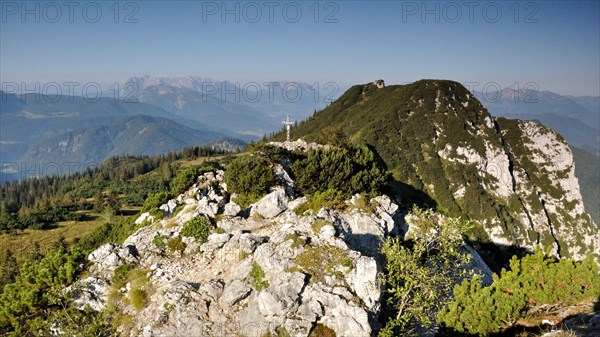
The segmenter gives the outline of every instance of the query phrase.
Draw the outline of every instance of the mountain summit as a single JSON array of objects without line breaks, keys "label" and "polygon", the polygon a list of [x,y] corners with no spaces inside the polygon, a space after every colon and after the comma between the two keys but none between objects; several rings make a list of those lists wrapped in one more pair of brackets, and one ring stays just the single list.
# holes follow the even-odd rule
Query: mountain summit
[{"label": "mountain summit", "polygon": [[325,128],[340,129],[353,142],[363,141],[376,148],[392,172],[401,196],[419,204],[434,206],[452,216],[461,216],[478,221],[481,230],[473,235],[477,241],[494,243],[501,246],[533,250],[535,246],[551,247],[555,255],[582,258],[589,253],[600,254],[600,237],[598,229],[584,209],[578,181],[575,176],[571,150],[560,135],[534,122],[493,117],[471,92],[459,83],[445,80],[422,80],[406,85],[395,85],[378,88],[375,84],[357,85],[352,87],[336,101],[292,130],[292,138],[316,139]]}]

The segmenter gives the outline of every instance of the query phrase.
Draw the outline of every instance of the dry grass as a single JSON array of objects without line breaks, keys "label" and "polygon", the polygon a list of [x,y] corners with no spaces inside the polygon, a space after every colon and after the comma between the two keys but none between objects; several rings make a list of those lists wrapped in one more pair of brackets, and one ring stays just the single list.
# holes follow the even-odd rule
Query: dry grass
[{"label": "dry grass", "polygon": [[[35,242],[39,242],[42,254],[54,243],[58,241],[61,236],[64,237],[67,244],[73,244],[76,240],[88,234],[105,222],[103,218],[102,214],[97,213],[85,212],[87,220],[81,221],[65,221],[57,223],[54,228],[43,230],[36,230],[30,229],[20,230],[7,234],[0,234],[0,247],[11,249],[19,262],[25,259],[33,252]],[[124,208],[125,214],[130,214],[139,211],[139,207]],[[115,216],[115,220],[132,216],[126,215],[124,216]]]}]

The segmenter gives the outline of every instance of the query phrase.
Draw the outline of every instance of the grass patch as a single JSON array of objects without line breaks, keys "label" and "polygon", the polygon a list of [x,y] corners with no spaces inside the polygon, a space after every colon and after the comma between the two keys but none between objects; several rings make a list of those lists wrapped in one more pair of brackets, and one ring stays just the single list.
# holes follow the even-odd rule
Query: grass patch
[{"label": "grass patch", "polygon": [[346,252],[340,248],[332,246],[318,246],[316,247],[310,247],[297,256],[295,260],[297,269],[312,276],[312,280],[316,282],[322,282],[325,280],[325,276],[335,276],[339,278],[343,276],[339,269],[340,266],[350,269],[352,268],[352,261],[348,256]]},{"label": "grass patch", "polygon": [[336,332],[332,329],[321,323],[318,323],[315,328],[309,335],[309,337],[336,337]]},{"label": "grass patch", "polygon": [[276,330],[278,337],[291,337],[291,336],[287,330],[284,326],[281,326],[276,329]]},{"label": "grass patch", "polygon": [[157,248],[162,249],[166,248],[165,236],[158,234],[156,234],[153,239],[152,242]]},{"label": "grass patch", "polygon": [[251,194],[239,193],[237,197],[233,198],[232,197],[232,201],[239,205],[241,208],[243,210],[247,208],[252,204],[260,200],[262,196],[257,194]]},{"label": "grass patch", "polygon": [[327,225],[332,225],[332,222],[322,219],[316,219],[311,225],[311,227],[313,231],[315,234],[319,234],[322,228]]},{"label": "grass patch", "polygon": [[345,204],[346,196],[342,193],[333,189],[329,189],[323,192],[316,192],[312,194],[306,195],[307,201],[294,209],[294,212],[298,215],[304,215],[308,211],[312,211],[312,213],[316,213],[322,208],[326,208],[338,210],[342,210],[348,207],[346,203]]},{"label": "grass patch", "polygon": [[139,312],[140,311],[146,306],[147,302],[147,298],[148,296],[145,290],[138,288],[134,288],[129,291],[128,298],[129,303],[132,305],[135,310]]},{"label": "grass patch", "polygon": [[[131,304],[136,311],[140,311],[146,306],[149,293],[150,283],[147,275],[149,271],[145,269],[138,268],[134,268],[130,265],[124,264],[115,269],[115,272],[111,280],[111,284],[112,284],[109,296],[109,307],[118,312],[117,305],[122,299],[126,303]],[[125,288],[129,282],[131,288],[125,298],[121,298],[120,289]]]},{"label": "grass patch", "polygon": [[[14,254],[19,263],[30,258],[33,253],[36,241],[41,248],[41,253],[45,255],[45,248],[50,247],[62,237],[69,246],[74,244],[103,225],[104,221],[100,213],[90,212],[80,212],[85,214],[80,221],[67,221],[57,222],[55,226],[51,229],[39,230],[32,229],[16,230],[10,233],[0,234],[0,247],[9,247]],[[133,217],[116,215],[114,218],[116,223]],[[140,208],[129,208],[135,210]]]},{"label": "grass patch", "polygon": [[239,251],[238,258],[240,261],[245,260],[249,255],[250,257],[250,254],[244,251]]},{"label": "grass patch", "polygon": [[182,240],[180,237],[176,237],[169,240],[168,239],[167,245],[166,243],[168,249],[172,252],[179,252],[182,254],[185,249],[187,246]]},{"label": "grass patch", "polygon": [[361,193],[358,197],[354,199],[354,203],[351,204],[351,208],[352,207],[370,215],[375,213],[375,208],[373,204],[371,202],[367,194],[365,193]]},{"label": "grass patch", "polygon": [[285,240],[283,241],[292,240],[291,248],[294,249],[295,249],[299,247],[303,247],[307,244],[305,239],[301,238],[298,234],[294,233],[290,233],[292,234],[288,234],[284,239]]}]

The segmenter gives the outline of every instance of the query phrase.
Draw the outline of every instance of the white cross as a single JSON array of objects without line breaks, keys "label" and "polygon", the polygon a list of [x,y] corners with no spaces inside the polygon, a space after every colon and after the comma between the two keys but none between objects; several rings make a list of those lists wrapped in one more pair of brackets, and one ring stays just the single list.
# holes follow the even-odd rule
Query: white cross
[{"label": "white cross", "polygon": [[286,120],[281,123],[286,126],[287,134],[287,140],[289,143],[290,139],[290,127],[295,123],[291,121],[289,115],[288,115]]}]

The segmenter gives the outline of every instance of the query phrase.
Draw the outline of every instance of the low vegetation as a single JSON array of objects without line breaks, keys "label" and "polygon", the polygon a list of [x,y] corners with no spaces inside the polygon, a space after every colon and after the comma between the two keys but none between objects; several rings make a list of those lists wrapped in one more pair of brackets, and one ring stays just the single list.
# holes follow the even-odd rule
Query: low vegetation
[{"label": "low vegetation", "polygon": [[309,337],[335,337],[337,336],[335,331],[329,327],[321,323],[318,323],[310,334]]},{"label": "low vegetation", "polygon": [[268,288],[269,286],[269,282],[265,279],[265,275],[264,271],[260,265],[255,261],[253,261],[251,270],[249,274],[253,281],[253,285],[254,287],[257,291],[261,291]]},{"label": "low vegetation", "polygon": [[180,235],[186,237],[191,237],[195,238],[197,243],[202,244],[206,242],[209,235],[214,227],[209,218],[202,215],[199,215],[186,222],[181,230]]},{"label": "low vegetation", "polygon": [[326,245],[313,247],[309,245],[306,245],[301,253],[295,258],[296,268],[297,270],[310,275],[312,282],[324,282],[326,276],[333,276],[341,279],[344,272],[352,268],[353,265],[351,260],[343,249],[337,247]]},{"label": "low vegetation", "polygon": [[178,252],[181,254],[183,253],[187,246],[182,240],[180,237],[175,237],[168,240],[166,245],[170,252]]},{"label": "low vegetation", "polygon": [[166,248],[166,243],[165,241],[166,237],[162,235],[158,234],[156,234],[153,238],[152,242],[157,248],[162,249]]},{"label": "low vegetation", "polygon": [[74,308],[70,302],[68,294],[64,293],[63,289],[74,282],[81,273],[86,257],[79,247],[67,248],[61,245],[56,251],[44,257],[24,262],[19,271],[14,278],[14,282],[6,285],[0,295],[0,333],[6,336],[29,336],[50,335],[54,324],[58,324],[66,335],[111,336],[110,328],[100,315],[89,311],[80,311]]},{"label": "low vegetation", "polygon": [[468,254],[459,251],[463,244],[462,235],[467,232],[471,225],[460,220],[443,217],[431,211],[423,211],[415,207],[407,218],[411,219],[410,237],[403,241],[396,238],[389,238],[381,249],[386,261],[385,270],[381,278],[382,283],[387,291],[385,300],[388,305],[384,313],[388,321],[378,335],[382,337],[405,336],[420,336],[432,331],[435,321],[435,315],[450,299],[449,295],[455,283],[466,276],[466,270],[459,268],[468,261]]},{"label": "low vegetation", "polygon": [[239,199],[235,199],[241,206],[245,206],[250,200],[257,200],[263,195],[269,192],[270,188],[276,185],[279,181],[268,161],[257,156],[251,155],[236,157],[227,165],[224,180],[230,193],[235,193],[239,194]]},{"label": "low vegetation", "polygon": [[526,318],[530,321],[537,321],[537,325],[541,325],[540,315],[554,315],[569,306],[588,301],[589,302],[597,301],[600,294],[600,279],[598,267],[591,257],[579,262],[567,259],[558,260],[545,254],[539,248],[535,253],[519,259],[514,256],[510,262],[510,270],[502,270],[499,276],[495,275],[492,286],[482,287],[478,279],[466,280],[454,288],[454,300],[439,313],[439,320],[456,331],[483,336],[503,330],[517,323],[519,319]]},{"label": "low vegetation", "polygon": [[356,193],[378,194],[385,188],[389,181],[389,176],[384,164],[377,154],[372,149],[365,145],[354,147],[348,146],[344,147],[336,147],[329,149],[316,149],[310,150],[305,153],[294,153],[295,157],[290,169],[294,179],[294,187],[301,195],[312,195],[316,193],[338,193],[346,199]]}]

